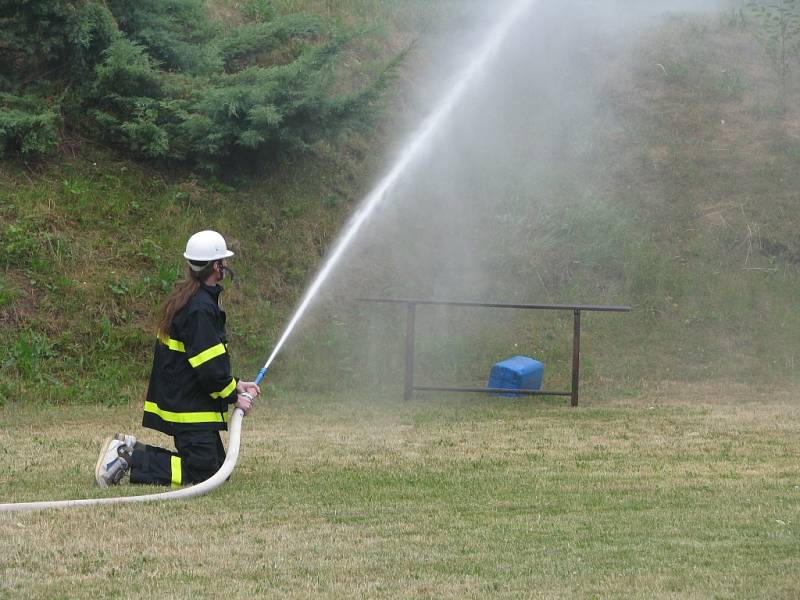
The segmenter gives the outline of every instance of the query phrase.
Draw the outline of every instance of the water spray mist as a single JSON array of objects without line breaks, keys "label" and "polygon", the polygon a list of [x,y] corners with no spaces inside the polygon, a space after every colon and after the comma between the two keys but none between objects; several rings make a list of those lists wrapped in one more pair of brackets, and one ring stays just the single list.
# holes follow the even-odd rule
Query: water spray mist
[{"label": "water spray mist", "polygon": [[415,159],[424,149],[438,129],[450,114],[472,82],[480,73],[507,35],[509,28],[538,0],[517,0],[496,24],[475,56],[463,69],[455,80],[455,84],[403,147],[397,160],[390,170],[364,199],[361,206],[349,221],[326,261],[305,293],[298,307],[262,369],[258,373],[255,383],[260,383],[274,359],[285,343],[317,294],[352,242],[364,223],[385,198],[389,191],[405,172]]}]

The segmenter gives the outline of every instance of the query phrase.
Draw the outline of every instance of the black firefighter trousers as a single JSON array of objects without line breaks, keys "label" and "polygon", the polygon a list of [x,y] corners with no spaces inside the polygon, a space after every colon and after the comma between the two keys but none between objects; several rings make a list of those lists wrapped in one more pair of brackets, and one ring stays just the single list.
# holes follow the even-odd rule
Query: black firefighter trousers
[{"label": "black firefighter trousers", "polygon": [[209,478],[218,471],[225,459],[225,451],[218,430],[192,430],[176,432],[173,437],[177,452],[171,452],[159,447],[137,443],[131,458],[130,480],[131,484],[186,485],[199,483]]}]

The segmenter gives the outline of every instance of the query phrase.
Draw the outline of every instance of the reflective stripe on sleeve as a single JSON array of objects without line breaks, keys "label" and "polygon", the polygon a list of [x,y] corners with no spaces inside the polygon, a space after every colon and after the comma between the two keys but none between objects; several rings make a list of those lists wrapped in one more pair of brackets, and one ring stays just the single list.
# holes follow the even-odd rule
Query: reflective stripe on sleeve
[{"label": "reflective stripe on sleeve", "polygon": [[215,399],[219,398],[226,397],[232,393],[236,388],[236,380],[234,377],[229,384],[222,390],[218,392],[212,393],[211,392],[210,396]]},{"label": "reflective stripe on sleeve", "polygon": [[182,468],[181,457],[173,455],[171,458],[171,485],[178,487],[182,485]]},{"label": "reflective stripe on sleeve", "polygon": [[201,352],[188,360],[190,364],[194,369],[206,362],[216,357],[225,353],[226,351],[224,344],[220,343]]},{"label": "reflective stripe on sleeve", "polygon": [[183,342],[173,339],[167,336],[159,336],[158,338],[160,342],[167,346],[171,350],[179,352],[185,352],[185,347]]},{"label": "reflective stripe on sleeve", "polygon": [[[191,424],[198,423],[225,422],[226,418],[225,413],[215,412],[190,412],[182,413],[167,411],[159,408],[155,402],[149,401],[145,401],[144,406],[144,411],[158,415],[165,421],[173,423]],[[234,381],[234,389],[235,387],[235,379]]]}]

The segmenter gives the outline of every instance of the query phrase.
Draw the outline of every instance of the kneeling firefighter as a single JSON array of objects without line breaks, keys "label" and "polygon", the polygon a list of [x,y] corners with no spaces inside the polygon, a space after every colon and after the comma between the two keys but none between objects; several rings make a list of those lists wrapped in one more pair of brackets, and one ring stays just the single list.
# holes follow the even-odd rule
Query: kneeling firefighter
[{"label": "kneeling firefighter", "polygon": [[137,442],[133,435],[116,434],[104,442],[95,471],[96,482],[103,487],[119,484],[125,474],[130,473],[130,483],[169,485],[195,484],[210,478],[224,462],[226,453],[218,431],[227,429],[227,411],[232,403],[247,414],[260,389],[254,382],[243,382],[232,376],[225,329],[226,315],[217,302],[223,289],[219,284],[229,270],[227,259],[233,256],[221,234],[214,231],[200,231],[188,240],[184,255],[188,265],[186,278],[177,284],[162,306],[159,317],[152,369],[145,403],[142,425],[172,436],[177,453]]}]

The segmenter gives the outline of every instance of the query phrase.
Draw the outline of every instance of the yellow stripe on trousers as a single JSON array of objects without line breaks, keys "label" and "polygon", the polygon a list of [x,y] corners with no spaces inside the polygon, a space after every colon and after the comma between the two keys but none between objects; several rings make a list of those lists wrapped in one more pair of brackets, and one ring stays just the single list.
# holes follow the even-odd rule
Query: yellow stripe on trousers
[{"label": "yellow stripe on trousers", "polygon": [[180,487],[182,484],[182,462],[180,456],[172,455],[171,458],[171,484],[176,487]]}]

